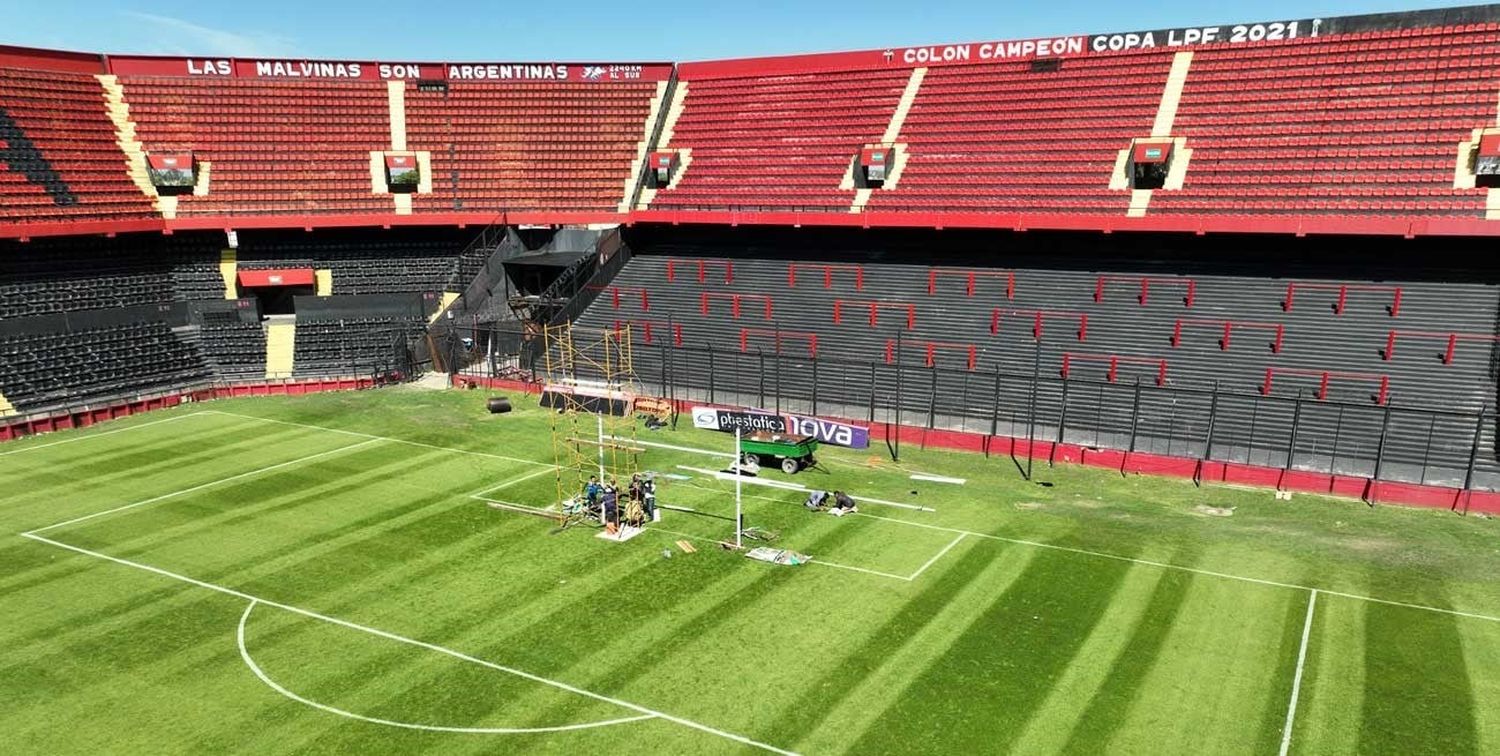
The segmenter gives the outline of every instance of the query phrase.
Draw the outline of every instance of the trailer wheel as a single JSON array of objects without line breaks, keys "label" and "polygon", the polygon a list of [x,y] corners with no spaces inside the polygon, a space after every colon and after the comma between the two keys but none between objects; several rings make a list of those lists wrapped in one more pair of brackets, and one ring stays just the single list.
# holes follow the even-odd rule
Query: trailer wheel
[{"label": "trailer wheel", "polygon": [[789,457],[782,460],[781,465],[781,469],[788,474],[795,474],[803,467],[799,459]]}]

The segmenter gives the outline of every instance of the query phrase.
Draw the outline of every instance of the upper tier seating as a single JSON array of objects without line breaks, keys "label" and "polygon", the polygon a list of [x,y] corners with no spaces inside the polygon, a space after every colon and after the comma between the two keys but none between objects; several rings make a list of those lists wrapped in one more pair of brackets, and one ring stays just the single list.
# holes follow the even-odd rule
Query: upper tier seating
[{"label": "upper tier seating", "polygon": [[178,214],[351,213],[391,213],[391,197],[372,193],[370,152],[388,149],[390,122],[385,82],[318,81],[314,82],[129,76],[121,79],[139,140],[146,151],[193,151],[196,160],[210,163],[209,193],[205,196],[182,195]]},{"label": "upper tier seating", "polygon": [[70,220],[78,221],[136,220],[154,217],[151,202],[130,179],[123,154],[115,141],[114,128],[107,114],[103,90],[98,80],[92,75],[0,68],[0,223]]},{"label": "upper tier seating", "polygon": [[1172,61],[1171,54],[1104,55],[1067,60],[1058,70],[1032,71],[1029,62],[930,68],[896,141],[908,145],[908,156],[895,190],[874,192],[866,207],[871,209],[1125,213],[1130,193],[1109,190],[1109,180],[1118,152],[1135,137],[1149,135]]},{"label": "upper tier seating", "polygon": [[839,188],[861,146],[879,141],[910,77],[909,69],[886,71],[841,72],[689,81],[684,110],[665,149],[690,149],[691,161],[677,186],[659,191],[650,207],[657,209],[709,209],[733,207],[847,212],[855,194],[853,190]]},{"label": "upper tier seating", "polygon": [[623,200],[632,162],[645,135],[652,101],[658,90],[657,82],[625,82],[606,85],[583,83],[498,83],[454,81],[445,92],[423,92],[410,82],[405,97],[409,149],[432,152],[432,193],[413,197],[416,211],[453,211],[578,210],[614,212]]},{"label": "upper tier seating", "polygon": [[1486,190],[1453,188],[1458,145],[1477,128],[1496,125],[1500,70],[1500,23],[1445,28],[1393,30],[1252,46],[1216,46],[1196,51],[1176,117],[1175,135],[1185,137],[1193,153],[1183,190],[1155,193],[1152,212],[1218,212],[1448,216],[1483,217]]}]

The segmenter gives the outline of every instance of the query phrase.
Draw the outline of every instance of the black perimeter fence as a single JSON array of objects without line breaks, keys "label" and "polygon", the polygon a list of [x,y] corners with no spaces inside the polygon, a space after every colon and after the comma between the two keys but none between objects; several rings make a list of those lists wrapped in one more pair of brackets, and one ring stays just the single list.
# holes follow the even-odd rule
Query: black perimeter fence
[{"label": "black perimeter fence", "polygon": [[[1500,465],[1495,458],[1496,415],[1488,410],[1471,413],[1402,406],[1393,398],[1384,404],[1323,401],[1311,395],[1281,396],[1159,385],[1152,382],[1116,383],[1052,376],[1035,369],[1021,373],[979,365],[972,371],[821,356],[814,358],[696,345],[674,345],[662,334],[655,344],[634,344],[634,365],[641,392],[679,401],[753,407],[779,412],[868,422],[893,456],[899,456],[899,440],[889,426],[943,430],[1172,457],[1483,491],[1500,490]],[[530,381],[541,380],[541,342],[517,322],[464,328],[470,348],[464,375]]]}]

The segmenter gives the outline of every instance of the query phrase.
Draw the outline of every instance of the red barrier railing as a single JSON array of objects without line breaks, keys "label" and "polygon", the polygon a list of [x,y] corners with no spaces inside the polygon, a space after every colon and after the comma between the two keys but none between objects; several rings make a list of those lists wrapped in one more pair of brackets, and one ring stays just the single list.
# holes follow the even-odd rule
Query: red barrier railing
[{"label": "red barrier railing", "polygon": [[856,291],[863,291],[864,273],[862,266],[857,264],[802,263],[794,262],[788,264],[788,288],[795,288],[797,284],[797,276],[799,269],[804,270],[821,271],[825,289],[831,289],[833,285],[833,272],[838,271],[853,271]]},{"label": "red barrier railing", "polygon": [[721,292],[703,292],[700,297],[700,310],[703,315],[710,315],[710,302],[716,299],[727,299],[731,304],[731,313],[733,318],[738,319],[741,313],[741,300],[750,300],[761,301],[764,306],[764,318],[769,321],[773,319],[773,305],[772,300],[768,295],[760,294]]},{"label": "red barrier railing", "polygon": [[1185,294],[1182,301],[1186,307],[1194,306],[1196,299],[1196,282],[1192,278],[1099,275],[1096,280],[1094,299],[1095,303],[1103,301],[1106,288],[1110,283],[1129,283],[1134,287],[1138,285],[1137,301],[1142,306],[1148,305],[1152,286],[1185,286]]},{"label": "red barrier railing", "polygon": [[712,259],[688,259],[668,258],[666,265],[666,278],[668,282],[675,282],[677,265],[681,264],[697,268],[696,278],[699,283],[706,283],[707,271],[710,267],[720,267],[723,272],[723,283],[728,284],[733,283],[734,270],[732,261]]},{"label": "red barrier railing", "polygon": [[1183,331],[1186,326],[1208,326],[1222,329],[1222,334],[1219,342],[1221,351],[1227,351],[1230,347],[1232,333],[1234,329],[1260,329],[1274,331],[1274,338],[1270,345],[1271,353],[1279,353],[1283,347],[1285,329],[1283,324],[1253,321],[1206,319],[1193,319],[1179,318],[1175,324],[1171,343],[1174,348],[1180,347]]},{"label": "red barrier railing", "polygon": [[1500,340],[1500,335],[1482,333],[1440,332],[1405,330],[1390,330],[1388,336],[1386,346],[1382,354],[1383,359],[1388,361],[1393,357],[1398,337],[1413,339],[1429,339],[1436,340],[1441,339],[1446,341],[1446,346],[1441,358],[1443,364],[1452,364],[1454,359],[1457,345],[1461,341],[1481,341],[1494,343]]},{"label": "red barrier railing", "polygon": [[1159,386],[1166,384],[1168,361],[1164,359],[1110,354],[1096,354],[1065,352],[1062,357],[1060,374],[1066,380],[1076,362],[1103,362],[1107,365],[1106,378],[1111,383],[1117,382],[1119,367],[1122,363],[1152,366],[1156,368],[1155,383]]},{"label": "red barrier railing", "polygon": [[1333,310],[1336,315],[1342,315],[1347,306],[1350,291],[1390,293],[1392,299],[1386,309],[1391,318],[1399,315],[1403,294],[1401,286],[1377,284],[1360,284],[1292,281],[1288,283],[1282,306],[1284,311],[1292,311],[1298,290],[1333,291],[1337,294]]},{"label": "red barrier railing", "polygon": [[1059,310],[993,308],[992,312],[990,330],[993,335],[999,333],[1003,316],[1021,316],[1032,320],[1032,334],[1034,340],[1040,340],[1043,334],[1045,319],[1076,319],[1077,327],[1075,334],[1078,341],[1086,341],[1088,324],[1088,314],[1079,312]]},{"label": "red barrier railing", "polygon": [[936,295],[938,276],[948,276],[959,277],[966,281],[965,292],[966,296],[972,297],[976,292],[977,286],[977,279],[984,278],[1001,279],[1005,281],[1005,292],[1007,300],[1013,300],[1015,293],[1016,277],[1014,271],[981,271],[940,268],[929,268],[928,295]]},{"label": "red barrier railing", "polygon": [[629,325],[633,335],[639,332],[642,343],[648,345],[654,345],[657,332],[667,332],[670,336],[673,346],[683,346],[682,324],[660,320],[642,319],[623,320],[614,320],[614,329],[617,333],[621,331],[623,325]]},{"label": "red barrier railing", "polygon": [[749,352],[750,341],[751,337],[770,337],[773,341],[774,354],[782,354],[782,342],[786,339],[795,339],[805,341],[809,357],[817,357],[818,339],[816,333],[807,331],[785,331],[777,329],[749,328],[742,328],[740,332],[740,352]]},{"label": "red barrier railing", "polygon": [[1389,376],[1384,374],[1365,373],[1342,371],[1322,371],[1310,369],[1279,367],[1272,366],[1266,369],[1261,391],[1262,395],[1270,395],[1273,387],[1273,381],[1276,376],[1290,376],[1311,377],[1318,380],[1318,386],[1315,395],[1318,400],[1327,399],[1331,379],[1377,382],[1378,388],[1373,398],[1376,404],[1384,405],[1389,397]]},{"label": "red barrier railing", "polygon": [[[899,346],[903,351],[914,348],[923,350],[925,367],[935,367],[937,350],[957,350],[966,355],[966,365],[968,370],[974,370],[977,364],[977,346],[971,343],[912,340],[902,340]],[[887,364],[894,364],[898,357],[897,353],[898,343],[894,338],[886,341],[885,352],[885,360]]]},{"label": "red barrier railing", "polygon": [[906,328],[909,330],[915,327],[915,307],[913,303],[893,301],[870,300],[836,299],[833,304],[832,317],[833,324],[842,324],[843,311],[846,306],[868,307],[868,323],[871,328],[878,327],[878,313],[880,309],[887,309],[904,310],[906,314]]}]

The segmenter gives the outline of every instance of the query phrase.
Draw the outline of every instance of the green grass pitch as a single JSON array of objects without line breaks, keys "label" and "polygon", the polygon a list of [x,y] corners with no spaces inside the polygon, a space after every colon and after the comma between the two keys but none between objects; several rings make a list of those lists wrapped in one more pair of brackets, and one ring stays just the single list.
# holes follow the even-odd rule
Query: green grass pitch
[{"label": "green grass pitch", "polygon": [[[778,545],[813,555],[814,563],[793,568],[755,562],[712,545],[733,527],[720,517],[669,512],[660,524],[624,544],[486,503],[554,504],[549,417],[526,397],[512,416],[485,415],[480,393],[396,390],[221,401],[0,445],[0,744],[7,753],[712,753],[1138,753],[1147,754],[1500,753],[1500,522],[1308,496],[1277,502],[1269,492],[1215,488],[1076,467],[1036,468],[1050,488],[1022,480],[1010,459],[906,448],[898,465],[878,451],[824,450],[827,470],[764,477],[888,500],[844,519],[803,511],[799,491],[746,485],[746,523],[781,532]],[[721,434],[686,429],[639,433],[646,468],[690,477],[661,485],[661,501],[725,517],[733,512],[732,485],[684,468],[719,468],[733,441]],[[912,481],[912,472],[966,478],[965,485]],[[1234,508],[1230,517],[1204,515],[1202,507]]]}]

